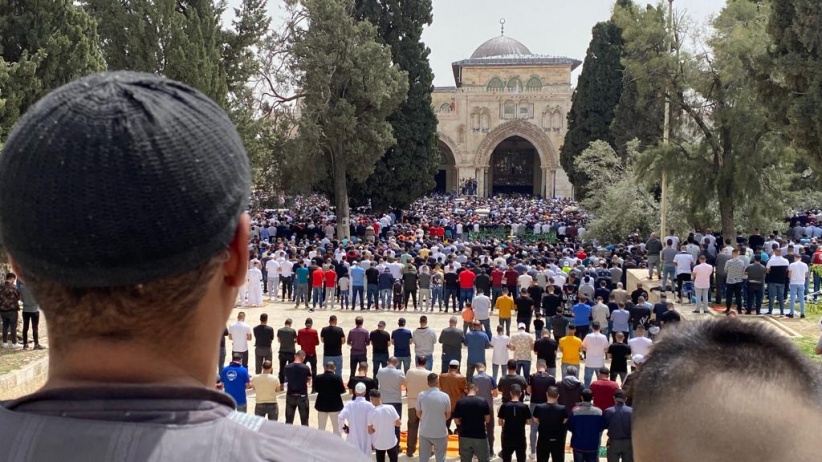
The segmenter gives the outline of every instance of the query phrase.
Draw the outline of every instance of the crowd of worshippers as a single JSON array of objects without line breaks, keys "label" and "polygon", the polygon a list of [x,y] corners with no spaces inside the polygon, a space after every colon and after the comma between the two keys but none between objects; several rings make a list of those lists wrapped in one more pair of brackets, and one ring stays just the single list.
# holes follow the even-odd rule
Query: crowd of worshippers
[{"label": "crowd of worshippers", "polygon": [[[500,324],[490,339],[477,319],[462,327],[455,315],[438,336],[423,314],[416,329],[409,330],[403,317],[390,333],[382,321],[369,333],[361,316],[346,333],[332,314],[326,326],[315,330],[312,318],[305,319],[305,327],[295,331],[290,318],[276,332],[263,313],[260,325],[250,329],[242,316],[226,330],[233,341],[232,362],[221,370],[219,386],[235,399],[240,412],[247,412],[247,388],[256,391],[255,415],[278,421],[280,401],[285,400],[285,423],[293,424],[298,413],[301,425],[308,426],[311,406],[318,414],[318,428],[343,437],[369,457],[375,450],[377,459],[395,461],[403,449],[409,458],[445,460],[449,436],[457,435],[460,461],[487,461],[499,454],[503,461],[524,461],[527,454],[538,461],[563,461],[569,434],[574,460],[597,461],[603,433],[607,431],[605,449],[609,461],[659,460],[660,454],[669,455],[664,460],[723,460],[732,452],[723,445],[700,448],[666,446],[657,441],[665,435],[686,433],[689,438],[718,445],[722,438],[740,439],[733,447],[745,446],[735,427],[703,430],[694,424],[702,417],[686,403],[698,402],[713,407],[739,423],[786,405],[805,416],[820,412],[819,368],[810,364],[785,338],[772,335],[767,326],[753,325],[732,319],[680,324],[678,316],[663,322],[662,333],[651,336],[640,323],[629,342],[621,330],[610,343],[598,322],[591,323],[592,331],[580,339],[573,325],[559,338],[548,328],[531,335],[521,323],[510,338]],[[814,451],[792,447],[778,437],[798,440],[787,418],[779,418],[784,427],[768,422],[768,454],[801,454],[793,460],[804,460]],[[730,385],[744,383],[768,397],[763,408],[744,406]],[[247,370],[248,344],[253,335],[256,339],[256,374],[252,377]],[[771,368],[787,375],[784,380],[764,380],[754,372]],[[347,374],[343,373],[343,347],[351,349]],[[442,356],[435,361],[433,351],[435,342],[442,344]],[[402,448],[400,434],[405,412],[407,433]],[[495,426],[501,427],[501,441],[495,441]],[[487,370],[487,352],[491,353],[492,372]],[[274,357],[274,338],[280,346]],[[672,398],[660,397],[659,389]],[[783,386],[791,390],[786,399]]]}]

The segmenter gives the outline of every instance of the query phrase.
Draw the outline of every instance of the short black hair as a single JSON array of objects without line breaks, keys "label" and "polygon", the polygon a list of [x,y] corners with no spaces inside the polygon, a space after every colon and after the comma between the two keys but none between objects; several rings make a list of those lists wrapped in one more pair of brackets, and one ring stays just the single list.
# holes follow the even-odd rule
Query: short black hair
[{"label": "short black hair", "polygon": [[[646,358],[631,389],[635,417],[641,418],[659,412],[659,405],[669,400],[670,396],[683,396],[698,383],[694,378],[722,374],[732,374],[750,383],[779,382],[779,387],[814,406],[822,407],[822,380],[818,373],[818,368],[795,346],[785,337],[780,335],[765,323],[750,323],[728,318],[683,324],[679,328],[666,331],[654,345],[653,349]],[[664,394],[658,390],[667,390]]]},{"label": "short black hair", "polygon": [[583,402],[591,402],[593,399],[593,394],[591,390],[587,388],[586,388],[582,390],[581,394],[581,398]]},{"label": "short black hair", "polygon": [[369,396],[372,398],[380,398],[381,396],[381,392],[379,391],[380,390],[374,389],[370,391]]},{"label": "short black hair", "polygon": [[416,364],[419,365],[425,365],[427,362],[427,357],[422,355],[418,355],[417,357],[416,355]]}]

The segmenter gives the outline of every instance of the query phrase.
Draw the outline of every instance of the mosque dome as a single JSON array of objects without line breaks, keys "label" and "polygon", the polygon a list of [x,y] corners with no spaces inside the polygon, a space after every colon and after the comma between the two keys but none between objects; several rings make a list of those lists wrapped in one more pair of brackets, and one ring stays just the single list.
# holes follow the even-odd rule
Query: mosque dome
[{"label": "mosque dome", "polygon": [[502,35],[494,38],[487,41],[478,47],[471,56],[471,59],[485,58],[507,56],[517,55],[521,56],[528,55],[532,55],[531,51],[522,43],[507,36]]}]

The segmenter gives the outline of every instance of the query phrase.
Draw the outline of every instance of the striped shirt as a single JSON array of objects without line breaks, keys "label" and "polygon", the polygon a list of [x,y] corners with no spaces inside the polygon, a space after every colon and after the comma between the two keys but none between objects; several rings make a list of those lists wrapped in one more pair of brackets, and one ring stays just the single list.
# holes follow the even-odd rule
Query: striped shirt
[{"label": "striped shirt", "polygon": [[725,265],[726,279],[726,284],[734,284],[743,282],[745,278],[745,270],[747,265],[742,259],[737,257],[727,261]]}]

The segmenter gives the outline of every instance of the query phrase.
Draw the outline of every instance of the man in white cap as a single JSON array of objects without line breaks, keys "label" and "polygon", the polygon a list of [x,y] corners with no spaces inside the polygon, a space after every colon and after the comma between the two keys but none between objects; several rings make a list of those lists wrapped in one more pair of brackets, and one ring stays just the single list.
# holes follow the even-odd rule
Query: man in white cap
[{"label": "man in white cap", "polygon": [[347,435],[347,442],[352,445],[358,448],[366,455],[370,456],[372,452],[371,434],[369,434],[368,421],[369,414],[374,410],[374,406],[365,398],[366,388],[365,383],[357,383],[354,389],[355,395],[354,399],[346,403],[338,418],[339,427],[342,428]]}]

